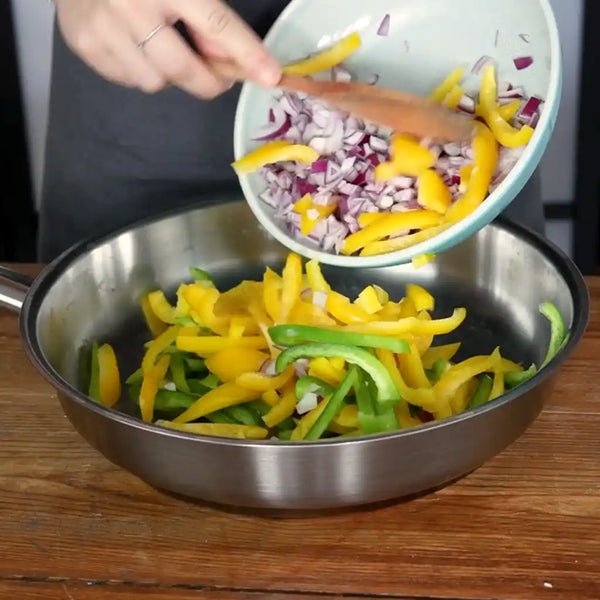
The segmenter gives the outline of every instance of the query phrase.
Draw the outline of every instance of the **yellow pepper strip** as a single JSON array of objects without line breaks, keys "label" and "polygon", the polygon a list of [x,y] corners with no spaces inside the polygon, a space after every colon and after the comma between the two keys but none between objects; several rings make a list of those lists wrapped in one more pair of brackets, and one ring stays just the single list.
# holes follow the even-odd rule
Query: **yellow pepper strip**
[{"label": "yellow pepper strip", "polygon": [[156,290],[151,292],[147,295],[148,301],[153,312],[159,319],[168,324],[174,324],[176,316],[174,307],[170,304],[161,290]]},{"label": "yellow pepper strip", "polygon": [[188,317],[190,314],[190,309],[189,305],[185,299],[183,292],[187,285],[182,283],[177,290],[176,294],[177,300],[175,308],[175,317]]},{"label": "yellow pepper strip", "polygon": [[275,390],[268,390],[262,394],[262,399],[271,407],[276,405],[280,401],[280,397],[279,393]]},{"label": "yellow pepper strip", "polygon": [[205,363],[209,371],[217,376],[221,382],[227,382],[235,380],[242,373],[258,371],[263,363],[269,359],[269,355],[256,349],[237,346],[223,349],[206,358]]},{"label": "yellow pepper strip", "polygon": [[504,383],[504,371],[500,368],[496,367],[494,370],[493,385],[490,394],[489,400],[495,399],[503,395],[505,390]]},{"label": "yellow pepper strip", "polygon": [[[422,357],[432,344],[434,336],[431,334],[428,335],[416,336],[415,335],[414,342],[418,352],[419,356]],[[425,311],[421,311],[417,316],[418,319],[430,321],[432,318],[429,312]]]},{"label": "yellow pepper strip", "polygon": [[359,428],[358,408],[354,405],[345,405],[341,410],[339,414],[333,418],[333,422],[339,426],[350,429],[354,429]]},{"label": "yellow pepper strip", "polygon": [[277,390],[281,388],[291,380],[295,374],[294,366],[290,364],[281,374],[274,376],[259,372],[248,372],[240,374],[235,381],[238,386],[243,387],[256,392],[262,393],[272,389]]},{"label": "yellow pepper strip", "polygon": [[448,222],[453,223],[462,219],[474,211],[486,198],[492,178],[498,162],[498,146],[493,134],[484,124],[478,121],[474,121],[477,133],[473,141],[474,166],[470,176],[466,192],[459,198],[454,203],[447,211],[446,216]]},{"label": "yellow pepper strip", "polygon": [[339,369],[328,359],[324,357],[321,357],[310,360],[307,372],[309,376],[318,378],[335,387],[341,382],[345,375],[344,369]]},{"label": "yellow pepper strip", "polygon": [[474,356],[452,366],[445,372],[433,388],[438,398],[447,400],[449,403],[452,397],[456,394],[460,386],[472,378],[482,373],[494,370],[496,365],[500,359],[500,354],[497,348],[490,356]]},{"label": "yellow pepper strip", "polygon": [[278,323],[287,323],[290,313],[292,309],[299,299],[302,288],[302,262],[300,257],[297,253],[290,252],[287,257],[285,265],[282,271],[282,276],[281,281],[282,285],[278,319]]},{"label": "yellow pepper strip", "polygon": [[311,194],[307,193],[299,200],[294,204],[293,208],[294,212],[301,214],[301,231],[303,235],[308,235],[314,228],[321,219],[325,218],[334,212],[337,207],[337,203],[333,203],[326,205],[322,205],[314,204]]},{"label": "yellow pepper strip", "polygon": [[444,99],[450,92],[460,81],[464,73],[465,67],[459,67],[451,72],[434,90],[430,95],[431,99],[437,102],[442,102]]},{"label": "yellow pepper strip", "polygon": [[246,174],[254,172],[268,164],[284,161],[289,161],[310,164],[319,158],[319,153],[315,151],[312,147],[305,145],[291,143],[286,141],[276,140],[267,143],[257,148],[231,164],[238,174]]},{"label": "yellow pepper strip", "polygon": [[217,317],[214,312],[214,308],[219,297],[220,293],[216,288],[191,285],[185,288],[182,293],[189,306],[197,315],[200,320],[200,325],[208,328],[219,335],[227,335],[228,331],[228,319],[224,317]]},{"label": "yellow pepper strip", "polygon": [[220,294],[218,299],[215,304],[214,309],[216,315],[219,316],[248,314],[248,306],[251,301],[255,299],[262,300],[263,286],[261,281],[244,280],[236,286]]},{"label": "yellow pepper strip", "polygon": [[142,371],[146,371],[153,367],[159,355],[169,346],[174,343],[179,333],[180,329],[180,325],[174,325],[167,329],[150,343],[142,360]]},{"label": "yellow pepper strip", "polygon": [[426,169],[419,178],[418,195],[417,201],[420,205],[428,210],[432,210],[441,214],[445,214],[452,201],[452,195],[450,191],[439,174],[434,169]]},{"label": "yellow pepper strip", "polygon": [[408,398],[403,393],[408,387],[405,383],[398,368],[396,357],[393,352],[387,349],[378,348],[376,351],[376,355],[380,362],[385,366],[397,387],[401,395],[401,399],[395,408],[396,414],[399,416],[407,416],[411,414],[407,403]]},{"label": "yellow pepper strip", "polygon": [[296,304],[290,313],[289,322],[320,327],[334,327],[338,324],[334,319],[330,317],[324,309],[314,304],[300,300]]},{"label": "yellow pepper strip", "polygon": [[416,317],[418,314],[415,304],[412,299],[408,298],[409,297],[405,297],[399,302],[400,312],[399,318]]},{"label": "yellow pepper strip", "polygon": [[398,420],[401,428],[404,429],[417,426],[422,425],[422,423],[418,418],[414,417],[401,415],[397,415]]},{"label": "yellow pepper strip", "polygon": [[340,40],[332,46],[304,60],[294,63],[288,65],[283,68],[283,72],[294,75],[306,76],[332,68],[342,62],[361,46],[361,36],[355,31]]},{"label": "yellow pepper strip", "polygon": [[108,344],[103,344],[98,349],[97,353],[100,401],[104,406],[111,407],[119,400],[121,393],[121,388],[120,375],[116,357],[112,346]]},{"label": "yellow pepper strip", "polygon": [[453,314],[449,317],[427,321],[412,317],[403,318],[396,321],[373,321],[369,323],[364,323],[348,325],[342,329],[358,333],[395,336],[401,336],[405,334],[422,335],[441,335],[449,333],[457,328],[463,322],[466,317],[466,309],[461,307],[454,309]]},{"label": "yellow pepper strip", "polygon": [[357,298],[354,302],[355,305],[360,307],[369,314],[372,315],[380,311],[383,307],[378,294],[373,285],[366,286],[359,294]]},{"label": "yellow pepper strip", "polygon": [[335,419],[332,419],[327,428],[327,430],[337,434],[339,435],[343,435],[348,433],[353,429],[340,426],[340,425],[336,423]]},{"label": "yellow pepper strip", "polygon": [[333,358],[333,357],[327,359],[335,370],[342,371],[346,366],[346,361],[342,358]]},{"label": "yellow pepper strip", "polygon": [[140,302],[143,314],[147,325],[154,338],[158,337],[167,328],[167,324],[157,317],[153,311],[148,298],[147,294],[142,297]]},{"label": "yellow pepper strip", "polygon": [[379,320],[384,320],[392,321],[401,318],[401,306],[397,303],[391,301],[387,301],[383,306],[381,310],[376,315]]},{"label": "yellow pepper strip", "polygon": [[206,393],[187,409],[173,420],[177,423],[184,423],[194,421],[215,411],[231,406],[240,404],[256,398],[258,394],[254,391],[239,386],[233,382],[228,382],[222,384]]},{"label": "yellow pepper strip", "polygon": [[317,406],[302,417],[297,424],[296,428],[292,431],[291,440],[295,441],[304,439],[305,436],[312,427],[329,402],[329,398],[322,399]]},{"label": "yellow pepper strip", "polygon": [[147,422],[152,422],[154,414],[154,402],[157,391],[162,382],[169,367],[170,361],[170,355],[165,355],[159,359],[157,363],[144,371],[144,373],[139,395],[139,401],[142,419]]},{"label": "yellow pepper strip", "polygon": [[409,284],[406,285],[406,297],[414,302],[415,309],[419,312],[426,310],[427,311],[433,311],[435,307],[435,301],[433,296],[424,288],[416,284]]},{"label": "yellow pepper strip", "polygon": [[[233,316],[230,321],[229,327],[228,336],[232,338],[242,338],[246,329],[246,318],[238,316]],[[185,335],[185,333],[183,332],[180,334]]]},{"label": "yellow pepper strip", "polygon": [[335,291],[330,291],[327,296],[325,308],[334,318],[343,323],[364,323],[373,320],[374,316],[369,314],[360,307],[351,303],[347,297]]},{"label": "yellow pepper strip", "polygon": [[265,310],[263,301],[261,300],[253,299],[248,306],[248,310],[254,320],[266,342],[272,359],[275,359],[281,351],[273,344],[268,331],[273,324],[273,322],[267,314]]},{"label": "yellow pepper strip", "polygon": [[409,342],[410,352],[396,355],[396,358],[401,376],[408,386],[415,388],[421,388],[425,389],[431,387],[431,384],[425,373],[421,360],[420,355],[413,341]]},{"label": "yellow pepper strip", "polygon": [[379,213],[381,212],[373,213],[368,213],[364,212],[366,213],[361,213],[358,217],[358,222],[361,228],[366,227],[385,217],[386,213]]},{"label": "yellow pepper strip", "polygon": [[281,398],[262,418],[265,424],[270,428],[277,425],[287,418],[293,415],[298,401],[295,394],[295,385],[292,380],[285,385]]},{"label": "yellow pepper strip", "polygon": [[267,267],[264,274],[263,281],[263,301],[266,312],[273,322],[276,322],[279,318],[281,310],[281,301],[280,297],[282,285],[282,280],[280,276],[271,269]]},{"label": "yellow pepper strip", "polygon": [[310,259],[306,264],[305,269],[309,287],[314,291],[327,293],[332,289],[324,277],[321,270],[319,262],[314,259]]},{"label": "yellow pepper strip", "polygon": [[482,116],[494,135],[497,141],[502,145],[506,147],[519,147],[527,144],[530,140],[534,131],[531,127],[526,125],[517,130],[507,122],[498,111],[497,102],[497,86],[496,81],[495,68],[493,63],[489,63],[483,70],[479,99]]},{"label": "yellow pepper strip", "polygon": [[378,285],[377,284],[373,284],[372,286],[376,293],[377,297],[379,301],[382,306],[389,302],[390,301],[390,297],[388,292]]},{"label": "yellow pepper strip", "polygon": [[268,429],[254,425],[241,425],[225,423],[177,423],[172,421],[158,420],[155,424],[168,428],[184,432],[202,435],[241,439],[265,439],[268,434]]},{"label": "yellow pepper strip", "polygon": [[434,260],[436,255],[431,253],[423,254],[413,257],[411,261],[412,264],[415,269],[418,269],[422,267],[426,264]]},{"label": "yellow pepper strip", "polygon": [[297,214],[303,214],[313,206],[312,195],[309,193],[307,193],[299,200],[294,204],[293,209]]},{"label": "yellow pepper strip", "polygon": [[506,358],[502,357],[499,363],[498,367],[503,373],[512,372],[520,372],[524,370],[523,366],[510,360]]},{"label": "yellow pepper strip", "polygon": [[392,136],[390,143],[392,160],[388,162],[383,162],[375,167],[374,176],[376,182],[386,181],[398,175],[413,176],[417,177],[421,175],[424,170],[431,168],[435,164],[437,157],[432,151],[423,146],[416,140],[409,136],[401,134],[396,134]]},{"label": "yellow pepper strip", "polygon": [[449,361],[453,358],[460,348],[461,344],[462,343],[458,342],[444,345],[430,347],[422,357],[422,361],[424,368],[431,369],[435,361],[439,359],[443,359]]},{"label": "yellow pepper strip", "polygon": [[477,386],[477,378],[471,378],[459,387],[455,395],[450,399],[450,406],[453,414],[459,414],[465,411],[469,401]]},{"label": "yellow pepper strip", "polygon": [[177,336],[176,341],[176,345],[179,350],[195,353],[202,357],[206,357],[214,353],[227,348],[252,348],[260,350],[268,347],[268,343],[263,336],[248,336],[240,338],[233,338],[218,336]]},{"label": "yellow pepper strip", "polygon": [[407,229],[419,229],[439,225],[441,221],[441,216],[437,213],[433,211],[423,210],[413,210],[400,213],[386,213],[385,216],[363,229],[351,234],[346,239],[342,251],[345,255],[350,255],[359,250],[368,244]]},{"label": "yellow pepper strip", "polygon": [[[498,112],[504,120],[509,121],[514,117],[520,106],[521,102],[517,99],[507,104],[502,105],[498,104],[497,107]],[[477,103],[475,112],[478,117],[483,117],[482,109],[479,103]]]},{"label": "yellow pepper strip", "polygon": [[474,166],[473,164],[469,164],[459,169],[459,175],[461,180],[459,186],[459,190],[463,195],[469,186],[471,175],[473,171]]},{"label": "yellow pepper strip", "polygon": [[364,246],[360,253],[360,256],[372,256],[387,253],[406,248],[431,238],[437,235],[449,227],[448,223],[443,225],[426,228],[420,231],[407,235],[369,243]]},{"label": "yellow pepper strip", "polygon": [[464,94],[464,91],[460,85],[456,84],[448,93],[443,100],[443,104],[449,108],[455,110],[458,106],[460,101]]}]

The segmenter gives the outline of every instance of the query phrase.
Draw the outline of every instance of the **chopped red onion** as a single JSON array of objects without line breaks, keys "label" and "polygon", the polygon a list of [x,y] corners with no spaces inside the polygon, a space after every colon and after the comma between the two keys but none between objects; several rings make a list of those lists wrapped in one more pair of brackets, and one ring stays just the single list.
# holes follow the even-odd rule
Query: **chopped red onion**
[{"label": "chopped red onion", "polygon": [[276,372],[275,361],[270,359],[266,359],[262,364],[259,371],[269,376],[275,376]]},{"label": "chopped red onion", "polygon": [[377,30],[377,35],[382,36],[387,36],[389,35],[390,27],[390,15],[386,14],[383,18]]},{"label": "chopped red onion", "polygon": [[305,393],[303,397],[299,401],[296,406],[296,412],[300,415],[306,414],[318,406],[318,398],[316,393],[310,391]]},{"label": "chopped red onion", "polygon": [[518,36],[526,43],[530,43],[530,38],[529,34],[523,33],[518,34]]},{"label": "chopped red onion", "polygon": [[469,114],[475,114],[475,100],[466,94],[461,97],[459,101],[458,106],[459,109]]},{"label": "chopped red onion", "polygon": [[484,55],[479,58],[472,68],[472,73],[478,76],[482,72],[486,65],[494,61],[491,56]]},{"label": "chopped red onion", "polygon": [[522,70],[527,68],[532,65],[534,61],[532,56],[524,56],[522,57],[518,57],[513,60],[515,66],[517,70]]},{"label": "chopped red onion", "polygon": [[327,293],[320,291],[314,291],[313,294],[312,299],[312,303],[317,306],[324,309],[326,304],[327,298]]}]

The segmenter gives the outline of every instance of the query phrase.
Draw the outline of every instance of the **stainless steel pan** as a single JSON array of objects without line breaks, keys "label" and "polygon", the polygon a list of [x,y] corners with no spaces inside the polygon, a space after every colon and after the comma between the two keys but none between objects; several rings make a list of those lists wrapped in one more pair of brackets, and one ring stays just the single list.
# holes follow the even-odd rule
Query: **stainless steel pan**
[{"label": "stainless steel pan", "polygon": [[139,294],[157,286],[170,291],[188,276],[188,267],[194,265],[209,270],[223,287],[262,274],[265,265],[280,267],[287,251],[263,232],[244,202],[234,201],[199,209],[185,210],[139,224],[99,240],[74,247],[47,267],[32,284],[4,270],[0,290],[0,304],[20,312],[20,327],[28,357],[46,379],[56,388],[63,410],[77,431],[109,460],[163,490],[220,504],[267,509],[271,511],[317,510],[381,502],[431,490],[468,473],[507,447],[525,431],[541,410],[557,370],[581,340],[588,321],[589,301],[585,283],[575,266],[559,249],[531,232],[507,222],[494,223],[416,272],[410,265],[373,270],[323,269],[336,288],[348,294],[357,293],[366,283],[378,283],[400,297],[408,280],[424,284],[437,298],[436,313],[447,316],[455,306],[467,306],[469,316],[460,329],[464,355],[490,351],[499,344],[504,355],[525,364],[542,361],[549,334],[548,322],[537,312],[539,303],[546,300],[554,301],[572,327],[572,335],[566,349],[530,382],[481,408],[434,424],[374,437],[307,443],[256,442],[202,437],[167,430],[142,422],[125,397],[115,411],[92,403],[81,390],[86,388],[80,372],[81,357],[93,339],[114,344],[124,376],[139,366],[142,344],[148,338],[138,305]]}]

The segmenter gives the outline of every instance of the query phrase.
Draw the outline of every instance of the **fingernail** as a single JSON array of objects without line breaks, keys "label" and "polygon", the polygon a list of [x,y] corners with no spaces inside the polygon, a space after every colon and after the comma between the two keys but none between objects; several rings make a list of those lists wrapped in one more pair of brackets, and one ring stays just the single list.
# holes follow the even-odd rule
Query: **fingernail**
[{"label": "fingernail", "polygon": [[265,87],[272,87],[277,85],[280,81],[282,72],[280,67],[277,62],[272,59],[267,59],[258,65],[254,72],[256,80],[259,84]]}]

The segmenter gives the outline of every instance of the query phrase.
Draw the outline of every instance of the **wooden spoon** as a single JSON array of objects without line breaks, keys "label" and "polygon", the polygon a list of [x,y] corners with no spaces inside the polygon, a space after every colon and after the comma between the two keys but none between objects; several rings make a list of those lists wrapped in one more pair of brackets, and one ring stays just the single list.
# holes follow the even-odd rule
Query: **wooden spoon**
[{"label": "wooden spoon", "polygon": [[[463,141],[471,139],[474,135],[473,120],[430,99],[398,91],[355,82],[337,82],[320,80],[284,73],[277,87],[297,92],[303,92],[309,95],[323,100],[332,106],[360,118],[391,129],[396,132],[409,134],[420,138],[429,137],[445,141]],[[222,76],[238,81],[244,81],[244,76],[239,67],[228,61],[214,60],[210,61]]]}]

